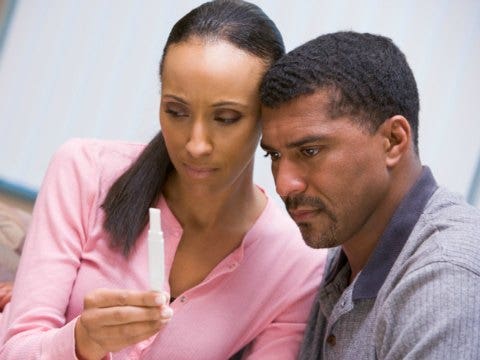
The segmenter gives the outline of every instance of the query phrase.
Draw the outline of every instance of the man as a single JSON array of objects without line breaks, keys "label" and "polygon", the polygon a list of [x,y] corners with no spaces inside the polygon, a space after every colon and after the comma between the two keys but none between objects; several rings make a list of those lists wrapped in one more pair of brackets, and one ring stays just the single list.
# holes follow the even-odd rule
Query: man
[{"label": "man", "polygon": [[261,87],[263,133],[262,146],[270,157],[277,191],[284,201],[288,211],[300,228],[307,245],[316,248],[332,248],[317,299],[314,304],[299,359],[480,359],[480,211],[466,204],[462,199],[437,185],[429,169],[422,166],[418,151],[418,122],[419,102],[416,82],[403,54],[390,39],[380,36],[350,32],[339,32],[318,37],[290,52],[269,70]]}]

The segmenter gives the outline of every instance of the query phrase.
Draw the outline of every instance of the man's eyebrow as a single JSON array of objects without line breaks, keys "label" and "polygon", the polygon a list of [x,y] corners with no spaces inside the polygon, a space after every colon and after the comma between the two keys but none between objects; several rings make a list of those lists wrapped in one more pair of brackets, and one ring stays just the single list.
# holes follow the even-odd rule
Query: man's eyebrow
[{"label": "man's eyebrow", "polygon": [[325,138],[325,136],[321,135],[309,135],[292,142],[288,143],[287,144],[287,148],[293,148],[297,147],[310,143],[312,143],[324,140]]},{"label": "man's eyebrow", "polygon": [[[287,143],[286,147],[289,148],[294,148],[299,147],[303,145],[316,142],[321,141],[325,139],[325,136],[321,135],[309,135],[294,141]],[[265,150],[273,150],[273,148],[267,144],[262,141],[260,143],[260,147]]]},{"label": "man's eyebrow", "polygon": [[264,150],[269,151],[267,150],[272,150],[274,149],[270,146],[264,143],[263,142],[262,140],[260,143],[260,147]]}]

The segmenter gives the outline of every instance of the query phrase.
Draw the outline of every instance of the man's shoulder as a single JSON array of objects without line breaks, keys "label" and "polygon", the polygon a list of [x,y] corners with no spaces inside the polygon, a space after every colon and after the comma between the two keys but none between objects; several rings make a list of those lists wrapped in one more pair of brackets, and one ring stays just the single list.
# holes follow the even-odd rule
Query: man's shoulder
[{"label": "man's shoulder", "polygon": [[477,208],[467,203],[461,195],[454,193],[443,187],[439,187],[432,196],[430,200],[427,204],[422,215],[421,220],[426,223],[433,225],[440,229],[449,228],[468,228],[472,226],[478,230],[480,227],[480,209]]},{"label": "man's shoulder", "polygon": [[480,211],[464,201],[462,197],[443,188],[439,188],[432,196],[399,255],[382,287],[382,294],[386,296],[397,287],[416,276],[421,276],[434,282],[438,280],[443,276],[455,276],[461,284],[463,277],[471,275],[480,279],[480,236]]},{"label": "man's shoulder", "polygon": [[462,197],[443,188],[439,188],[432,196],[419,219],[387,277],[377,299],[377,307],[381,308],[406,301],[412,302],[416,306],[423,306],[422,302],[434,301],[439,298],[447,297],[453,294],[457,296],[462,293],[465,284],[478,289],[480,285],[480,228],[480,211],[464,201]]},{"label": "man's shoulder", "polygon": [[405,253],[411,252],[410,256],[417,267],[436,262],[444,262],[464,267],[480,275],[480,263],[478,259],[480,255],[480,210],[466,203],[462,197],[443,188],[439,188],[431,198],[405,246]]}]

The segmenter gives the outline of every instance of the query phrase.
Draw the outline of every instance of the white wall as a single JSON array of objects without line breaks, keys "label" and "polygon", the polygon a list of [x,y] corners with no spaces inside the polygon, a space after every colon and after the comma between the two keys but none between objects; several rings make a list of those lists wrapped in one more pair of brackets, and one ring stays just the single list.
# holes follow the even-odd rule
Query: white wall
[{"label": "white wall", "polygon": [[[147,141],[158,129],[157,113],[159,89],[157,67],[168,32],[177,19],[203,1],[63,0],[18,0],[0,61],[0,134],[2,142],[0,156],[0,178],[35,189],[39,186],[51,154],[62,142],[71,137],[91,137]],[[405,53],[416,76],[421,98],[420,129],[420,148],[422,160],[431,167],[439,182],[464,195],[468,193],[480,151],[480,121],[476,118],[477,86],[480,82],[480,2],[476,0],[451,1],[421,0],[378,1],[374,0],[299,1],[255,0],[274,20],[283,34],[288,50],[322,33],[350,29],[363,32],[379,33],[391,37]],[[274,188],[269,169],[269,162],[258,152],[256,180],[272,192]]]}]

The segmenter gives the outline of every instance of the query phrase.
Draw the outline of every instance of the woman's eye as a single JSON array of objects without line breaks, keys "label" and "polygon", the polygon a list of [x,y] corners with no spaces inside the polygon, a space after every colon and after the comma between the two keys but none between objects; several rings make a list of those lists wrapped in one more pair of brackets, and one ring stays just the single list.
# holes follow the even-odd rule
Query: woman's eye
[{"label": "woman's eye", "polygon": [[184,111],[175,109],[171,109],[167,108],[166,110],[165,108],[165,113],[166,113],[173,117],[187,117],[188,115],[188,113]]},{"label": "woman's eye", "polygon": [[308,157],[312,157],[318,154],[319,152],[319,148],[315,147],[316,148],[306,148],[301,150],[302,154],[303,154]]},{"label": "woman's eye", "polygon": [[173,96],[167,95],[166,97],[162,97],[160,102],[162,113],[166,114],[167,117],[173,118],[186,117],[191,116],[191,108],[189,104],[180,98]]},{"label": "woman's eye", "polygon": [[231,118],[215,117],[215,121],[217,121],[224,124],[231,124],[236,122],[241,118],[239,117]]},{"label": "woman's eye", "polygon": [[270,157],[271,160],[274,161],[278,160],[280,158],[280,154],[279,152],[271,151],[266,151],[266,154],[265,152],[264,157]]},{"label": "woman's eye", "polygon": [[225,110],[226,111],[221,111],[215,114],[214,119],[216,121],[222,124],[227,125],[235,123],[239,120],[240,120],[242,116],[237,111]]}]

